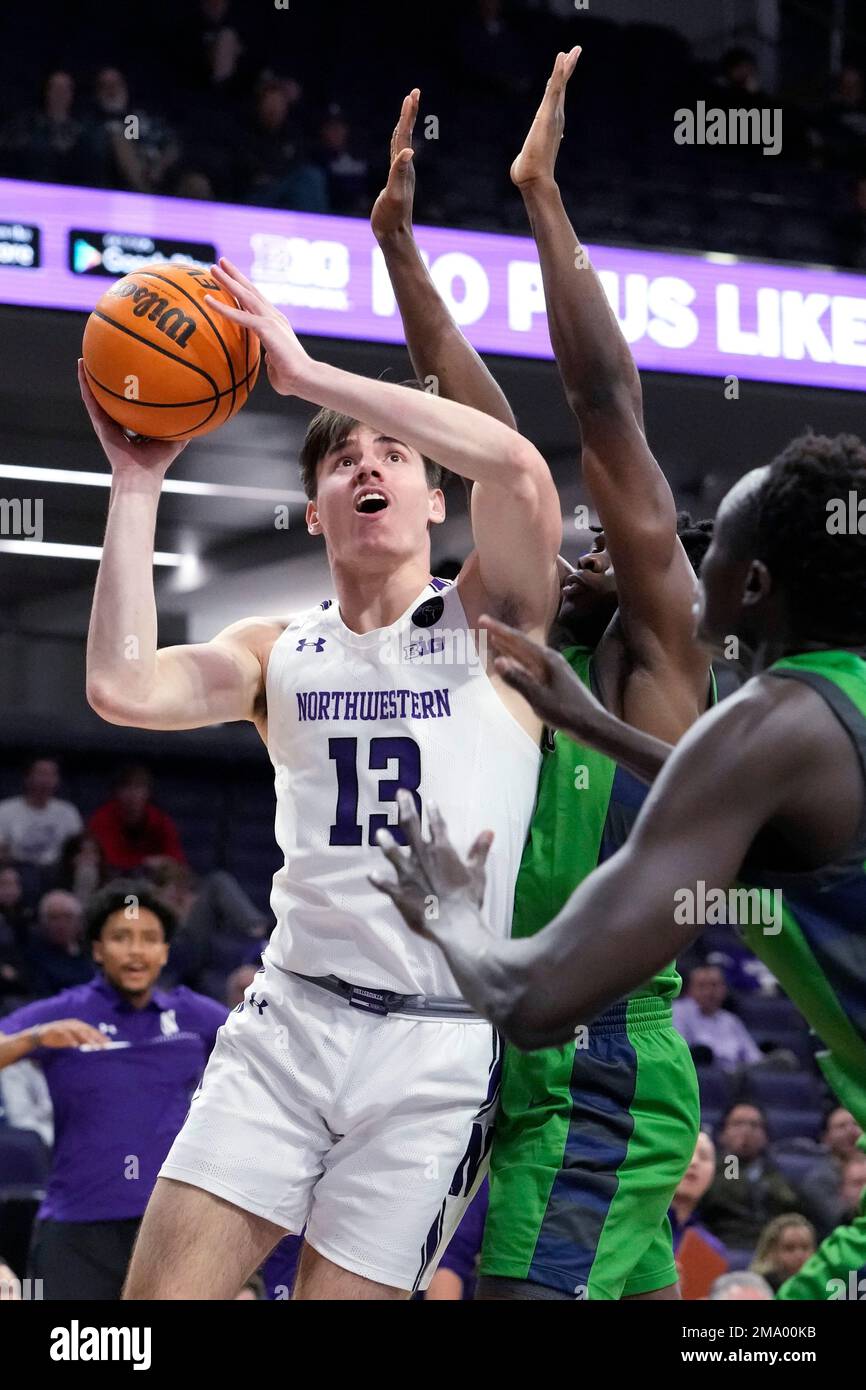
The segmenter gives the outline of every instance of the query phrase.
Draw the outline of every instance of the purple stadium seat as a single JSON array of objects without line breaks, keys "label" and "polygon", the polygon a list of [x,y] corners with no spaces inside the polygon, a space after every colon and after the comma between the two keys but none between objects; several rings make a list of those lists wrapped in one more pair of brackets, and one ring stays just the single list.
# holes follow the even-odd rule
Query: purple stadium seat
[{"label": "purple stadium seat", "polygon": [[807,1031],[807,1026],[796,1008],[787,998],[752,994],[741,997],[738,1003],[738,1012],[744,1024],[752,1035],[760,1039],[766,1037],[773,1039],[778,1032]]},{"label": "purple stadium seat", "polygon": [[784,1140],[802,1137],[816,1139],[823,1125],[823,1112],[817,1109],[811,1110],[800,1109],[792,1110],[781,1108],[768,1108],[766,1112],[769,1137],[772,1142],[779,1142]]},{"label": "purple stadium seat", "polygon": [[802,1072],[764,1071],[759,1069],[750,1072],[747,1083],[748,1098],[765,1108],[813,1110],[821,1107],[822,1093],[820,1084],[812,1073]]},{"label": "purple stadium seat", "polygon": [[697,1073],[702,1112],[706,1109],[722,1111],[729,1105],[731,1096],[731,1081],[727,1074],[719,1067],[714,1065],[697,1067]]},{"label": "purple stadium seat", "polygon": [[0,1128],[0,1198],[34,1196],[40,1193],[44,1186],[50,1163],[50,1155],[43,1141],[34,1131],[4,1126]]}]

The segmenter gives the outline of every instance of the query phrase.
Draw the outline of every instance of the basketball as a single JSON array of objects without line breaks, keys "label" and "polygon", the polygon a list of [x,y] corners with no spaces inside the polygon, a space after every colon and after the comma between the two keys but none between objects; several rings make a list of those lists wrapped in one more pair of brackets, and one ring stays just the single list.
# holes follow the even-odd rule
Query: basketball
[{"label": "basketball", "polygon": [[83,341],[83,360],[89,384],[100,405],[121,427],[141,436],[163,439],[188,439],[210,433],[235,415],[248,399],[259,370],[260,345],[254,333],[213,313],[204,302],[206,293],[235,303],[204,268],[153,263],[122,277],[103,294],[87,320]]}]

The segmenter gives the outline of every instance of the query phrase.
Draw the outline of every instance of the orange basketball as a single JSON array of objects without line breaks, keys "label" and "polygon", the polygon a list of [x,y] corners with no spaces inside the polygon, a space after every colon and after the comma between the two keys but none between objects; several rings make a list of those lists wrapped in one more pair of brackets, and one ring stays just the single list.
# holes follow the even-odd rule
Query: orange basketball
[{"label": "orange basketball", "polygon": [[187,439],[211,432],[231,418],[247,400],[259,371],[260,347],[256,334],[218,315],[203,301],[206,294],[235,303],[204,268],[154,263],[122,277],[102,295],[87,322],[83,342],[83,359],[89,385],[101,406],[121,427],[150,438]]}]

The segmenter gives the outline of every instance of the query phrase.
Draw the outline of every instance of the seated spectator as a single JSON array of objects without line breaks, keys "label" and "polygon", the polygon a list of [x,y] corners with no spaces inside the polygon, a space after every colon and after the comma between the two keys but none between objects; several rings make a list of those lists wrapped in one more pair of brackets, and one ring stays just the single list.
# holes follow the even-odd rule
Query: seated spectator
[{"label": "seated spectator", "polygon": [[713,1181],[716,1167],[716,1149],[708,1134],[702,1131],[698,1137],[693,1157],[676,1190],[669,1214],[673,1238],[673,1248],[675,1256],[687,1231],[694,1231],[723,1257],[727,1260],[727,1251],[723,1243],[700,1222],[699,1204]]},{"label": "seated spectator", "polygon": [[323,171],[301,157],[301,128],[294,112],[302,96],[301,85],[292,79],[269,77],[261,82],[256,94],[253,123],[245,142],[247,171],[244,196],[247,201],[264,206],[275,206],[314,212],[328,212],[327,185]]},{"label": "seated spectator", "polygon": [[349,124],[338,106],[333,106],[320,127],[318,144],[317,161],[325,170],[328,186],[328,194],[331,211],[345,215],[368,215],[370,198],[368,161],[352,151],[352,138]]},{"label": "seated spectator", "polygon": [[753,1272],[741,1271],[722,1275],[714,1283],[709,1294],[710,1301],[772,1301],[774,1297],[773,1292],[766,1280],[760,1275]]},{"label": "seated spectator", "polygon": [[840,1201],[843,1223],[853,1221],[860,1212],[866,1187],[866,1154],[857,1149],[846,1161],[843,1166],[840,1188]]},{"label": "seated spectator", "polygon": [[806,1218],[797,1213],[788,1213],[771,1220],[761,1234],[750,1269],[765,1278],[773,1291],[777,1293],[782,1284],[798,1272],[815,1251],[817,1246],[815,1229]]},{"label": "seated spectator", "polygon": [[828,1114],[821,1140],[826,1148],[826,1155],[805,1173],[800,1186],[803,1208],[816,1226],[821,1240],[837,1226],[849,1218],[842,1195],[843,1170],[849,1159],[857,1155],[866,1165],[866,1156],[859,1153],[857,1144],[863,1132],[851,1113],[843,1107],[835,1107]]},{"label": "seated spectator", "polygon": [[36,924],[24,949],[24,956],[32,993],[39,997],[47,996],[86,982],[92,978],[93,968],[89,954],[85,948],[83,932],[84,926],[82,905],[72,894],[61,890],[52,890],[43,896],[38,905]]},{"label": "seated spectator", "polygon": [[113,797],[94,812],[88,823],[88,830],[99,845],[109,870],[123,872],[147,866],[148,862],[167,857],[185,864],[186,860],[175,825],[171,818],[150,802],[153,784],[150,772],[143,766],[130,766],[121,771],[115,784]]},{"label": "seated spectator", "polygon": [[17,1129],[31,1130],[39,1136],[48,1151],[54,1146],[54,1122],[51,1098],[42,1067],[26,1057],[0,1070],[0,1098],[7,1125]]},{"label": "seated spectator", "polygon": [[14,865],[8,864],[0,867],[0,930],[7,940],[11,937],[14,944],[22,947],[25,943],[34,918],[33,910],[25,902],[20,872]]},{"label": "seated spectator", "polygon": [[191,21],[187,43],[181,49],[187,64],[191,63],[192,74],[203,88],[230,97],[237,95],[248,84],[250,72],[248,50],[238,26],[238,22],[231,12],[231,0],[199,0],[199,14]]},{"label": "seated spectator", "polygon": [[175,134],[164,118],[141,108],[132,102],[126,77],[118,68],[107,66],[98,71],[94,88],[93,149],[102,166],[103,172],[102,182],[114,187],[152,193],[160,188],[170,167],[176,162],[180,152]]},{"label": "seated spectator", "polygon": [[[166,993],[155,986],[166,961],[174,923],[172,913],[144,881],[120,880],[106,886],[92,903],[87,920],[87,937],[100,974],[89,983],[24,1007],[0,1020],[0,1068],[27,1057],[42,1067],[53,1104],[56,1142],[46,1196],[39,1211],[31,1245],[28,1274],[43,1279],[46,1299],[118,1300],[138,1226],[162,1163],[180,1127],[227,1010],[183,987]],[[132,898],[138,903],[135,915],[128,915]]]},{"label": "seated spectator", "polygon": [[84,139],[85,131],[84,123],[73,115],[75,85],[73,77],[67,72],[59,70],[51,73],[44,84],[39,107],[19,113],[6,122],[0,131],[0,169],[4,175],[48,182],[86,182],[89,171]]},{"label": "seated spectator", "polygon": [[99,843],[91,833],[83,832],[70,837],[65,841],[53,875],[52,886],[72,892],[83,904],[87,903],[92,895],[104,882],[107,876],[103,854]]},{"label": "seated spectator", "polygon": [[0,800],[0,838],[10,858],[17,864],[46,868],[55,864],[66,839],[83,829],[81,817],[74,804],[56,797],[60,782],[59,766],[53,758],[40,757],[31,762],[24,774],[22,795]]},{"label": "seated spectator", "polygon": [[[222,999],[228,970],[243,964],[248,957],[251,942],[257,942],[262,950],[269,922],[255,906],[232,875],[219,870],[198,880],[188,866],[167,859],[152,866],[149,877],[177,917],[178,931],[173,943],[168,972],[170,978]],[[214,976],[219,975],[218,986]]]},{"label": "seated spectator", "polygon": [[722,1007],[727,991],[724,975],[718,966],[706,965],[695,967],[689,975],[686,996],[673,1002],[673,1023],[691,1048],[700,1045],[711,1049],[714,1061],[725,1070],[731,1071],[763,1060],[763,1053],[738,1017]]},{"label": "seated spectator", "polygon": [[789,1212],[800,1204],[798,1196],[785,1177],[768,1156],[768,1140],[765,1118],[760,1108],[750,1103],[738,1103],[731,1107],[723,1118],[717,1138],[718,1153],[715,1177],[703,1201],[703,1219],[708,1229],[731,1250],[753,1251],[764,1227],[775,1216]]},{"label": "seated spectator", "polygon": [[750,108],[770,103],[770,94],[762,91],[758,65],[753,53],[745,47],[735,47],[730,49],[723,55],[720,74],[717,80],[717,86],[727,99],[727,103],[740,107]]}]

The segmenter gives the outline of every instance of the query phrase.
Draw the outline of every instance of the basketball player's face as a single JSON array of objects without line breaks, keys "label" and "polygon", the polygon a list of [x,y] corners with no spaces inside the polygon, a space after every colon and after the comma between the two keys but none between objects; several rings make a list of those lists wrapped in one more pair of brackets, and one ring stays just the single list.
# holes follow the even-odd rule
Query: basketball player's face
[{"label": "basketball player's face", "polygon": [[168,948],[160,919],[150,910],[141,906],[135,917],[128,920],[125,909],[119,909],[106,920],[99,939],[93,943],[93,959],[103,970],[110,983],[123,994],[134,996],[147,992],[154,986],[168,958]]},{"label": "basketball player's face", "polygon": [[763,607],[765,568],[745,554],[741,538],[749,528],[749,515],[755,490],[761,483],[766,470],[758,468],[740,479],[721,502],[715,522],[713,538],[701,565],[698,598],[695,605],[696,638],[717,653],[727,655],[726,644],[733,635],[754,646],[765,621]]},{"label": "basketball player's face", "polygon": [[427,546],[429,525],[444,520],[445,510],[443,492],[428,486],[423,460],[417,451],[400,441],[360,424],[324,456],[318,466],[316,499],[307,506],[307,525],[311,535],[324,535],[329,554],[343,563],[373,564],[398,562],[423,550]]},{"label": "basketball player's face", "polygon": [[604,532],[600,532],[595,535],[590,549],[578,559],[576,569],[564,578],[561,587],[561,602],[558,621],[566,627],[580,624],[603,610],[608,620],[616,603],[616,582],[612,562],[606,547]]}]

